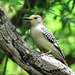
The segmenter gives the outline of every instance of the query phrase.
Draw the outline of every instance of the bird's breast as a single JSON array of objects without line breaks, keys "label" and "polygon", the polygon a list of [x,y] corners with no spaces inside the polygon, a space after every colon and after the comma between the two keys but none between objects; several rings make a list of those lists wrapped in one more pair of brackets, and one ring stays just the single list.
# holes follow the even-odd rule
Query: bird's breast
[{"label": "bird's breast", "polygon": [[31,32],[30,32],[32,39],[36,45],[39,49],[45,52],[47,52],[51,49],[53,49],[53,47],[52,43],[49,42],[44,36],[40,29],[39,30],[35,28],[36,29],[31,29]]}]

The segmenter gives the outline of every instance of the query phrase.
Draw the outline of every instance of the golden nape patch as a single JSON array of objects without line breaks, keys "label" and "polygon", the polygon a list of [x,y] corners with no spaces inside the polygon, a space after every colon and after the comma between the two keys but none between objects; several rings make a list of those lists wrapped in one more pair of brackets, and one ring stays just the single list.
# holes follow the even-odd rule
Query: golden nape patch
[{"label": "golden nape patch", "polygon": [[43,24],[44,26],[43,18],[41,17]]},{"label": "golden nape patch", "polygon": [[41,16],[41,18],[43,22],[43,18]]}]

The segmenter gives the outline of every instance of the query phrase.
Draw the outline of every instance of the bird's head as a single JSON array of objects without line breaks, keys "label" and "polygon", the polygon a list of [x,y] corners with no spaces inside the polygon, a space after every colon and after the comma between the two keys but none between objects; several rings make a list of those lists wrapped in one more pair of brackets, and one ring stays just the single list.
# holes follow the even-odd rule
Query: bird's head
[{"label": "bird's head", "polygon": [[23,17],[24,20],[29,20],[29,21],[33,27],[33,25],[43,24],[43,18],[39,15],[32,15],[29,17]]}]

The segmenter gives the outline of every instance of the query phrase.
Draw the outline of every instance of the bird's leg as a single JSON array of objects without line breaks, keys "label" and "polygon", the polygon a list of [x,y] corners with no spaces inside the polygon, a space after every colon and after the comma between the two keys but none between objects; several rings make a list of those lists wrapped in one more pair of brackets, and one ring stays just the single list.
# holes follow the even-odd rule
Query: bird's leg
[{"label": "bird's leg", "polygon": [[[42,56],[45,55],[52,56],[52,51],[51,50],[49,51],[45,53],[44,54],[41,50],[42,55],[41,53]],[[49,54],[50,54],[51,55],[49,55]]]},{"label": "bird's leg", "polygon": [[45,54],[49,56],[53,56],[52,53],[52,51],[50,49],[49,51],[45,53]]}]

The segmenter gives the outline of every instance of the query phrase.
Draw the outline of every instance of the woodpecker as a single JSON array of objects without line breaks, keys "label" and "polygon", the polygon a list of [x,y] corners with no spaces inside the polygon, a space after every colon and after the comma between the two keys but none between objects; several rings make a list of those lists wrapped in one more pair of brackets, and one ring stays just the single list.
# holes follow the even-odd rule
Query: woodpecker
[{"label": "woodpecker", "polygon": [[32,38],[32,39],[38,48],[45,53],[51,54],[52,55],[57,59],[66,65],[67,65],[66,60],[65,60],[62,52],[56,40],[51,31],[44,26],[43,19],[40,15],[32,15],[29,17],[22,17],[24,18],[22,19],[29,20],[30,24],[31,22],[31,27],[30,34]]}]

